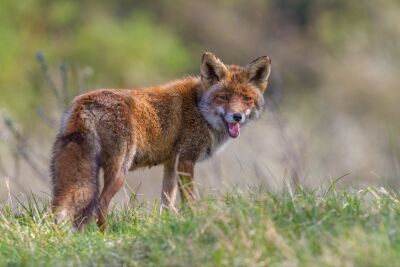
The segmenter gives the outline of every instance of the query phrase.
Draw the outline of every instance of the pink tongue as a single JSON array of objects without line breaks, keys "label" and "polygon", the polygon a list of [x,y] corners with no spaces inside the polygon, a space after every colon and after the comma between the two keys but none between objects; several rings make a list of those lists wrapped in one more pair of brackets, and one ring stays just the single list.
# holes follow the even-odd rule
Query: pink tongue
[{"label": "pink tongue", "polygon": [[239,136],[240,132],[240,124],[238,123],[228,123],[228,127],[230,136],[235,138]]}]

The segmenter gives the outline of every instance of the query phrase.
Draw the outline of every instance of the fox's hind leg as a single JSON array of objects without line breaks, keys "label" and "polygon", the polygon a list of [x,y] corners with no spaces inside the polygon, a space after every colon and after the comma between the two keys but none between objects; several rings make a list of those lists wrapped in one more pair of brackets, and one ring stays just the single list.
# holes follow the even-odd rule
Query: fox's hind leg
[{"label": "fox's hind leg", "polygon": [[104,185],[103,190],[100,197],[99,205],[97,213],[98,218],[97,219],[97,224],[101,230],[105,230],[107,223],[107,214],[109,205],[111,200],[116,193],[120,190],[123,185],[125,181],[125,177],[126,173],[122,168],[122,164],[119,162],[115,162],[104,168]]},{"label": "fox's hind leg", "polygon": [[130,164],[133,157],[133,153],[121,153],[120,155],[108,156],[105,158],[103,167],[104,173],[104,186],[100,197],[99,206],[97,212],[97,224],[102,231],[106,230],[107,224],[107,216],[109,205],[111,201],[114,196],[121,188],[124,185],[126,174],[129,168],[129,164]]}]

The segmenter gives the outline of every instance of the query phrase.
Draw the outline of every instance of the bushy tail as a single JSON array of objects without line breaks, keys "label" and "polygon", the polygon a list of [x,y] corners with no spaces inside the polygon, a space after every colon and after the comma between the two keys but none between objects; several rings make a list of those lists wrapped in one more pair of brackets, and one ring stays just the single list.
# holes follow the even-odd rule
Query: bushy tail
[{"label": "bushy tail", "polygon": [[94,210],[97,206],[99,191],[98,177],[99,171],[99,146],[98,141],[94,132],[80,127],[68,127],[59,133],[53,148],[53,154],[51,168],[53,187],[53,193],[52,208],[55,215],[55,221],[64,220],[72,220],[74,224],[78,228],[90,219]]}]

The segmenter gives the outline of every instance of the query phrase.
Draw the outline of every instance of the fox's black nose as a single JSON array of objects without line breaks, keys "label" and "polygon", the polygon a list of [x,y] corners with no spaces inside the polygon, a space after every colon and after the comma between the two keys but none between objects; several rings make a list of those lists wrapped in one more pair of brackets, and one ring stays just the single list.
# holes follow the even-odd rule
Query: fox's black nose
[{"label": "fox's black nose", "polygon": [[233,119],[237,122],[240,122],[242,119],[242,114],[240,113],[235,113],[232,115]]}]

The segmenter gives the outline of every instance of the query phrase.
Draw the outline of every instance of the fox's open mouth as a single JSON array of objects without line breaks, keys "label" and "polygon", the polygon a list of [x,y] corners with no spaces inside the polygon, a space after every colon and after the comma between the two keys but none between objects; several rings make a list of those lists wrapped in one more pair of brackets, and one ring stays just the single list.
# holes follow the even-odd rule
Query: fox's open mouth
[{"label": "fox's open mouth", "polygon": [[230,137],[235,138],[239,136],[240,134],[240,123],[227,123],[228,127],[228,132],[230,136]]},{"label": "fox's open mouth", "polygon": [[236,122],[232,123],[230,123],[225,120],[224,121],[224,122],[227,128],[229,136],[232,138],[237,138],[240,134],[240,127],[241,127],[240,123]]}]

